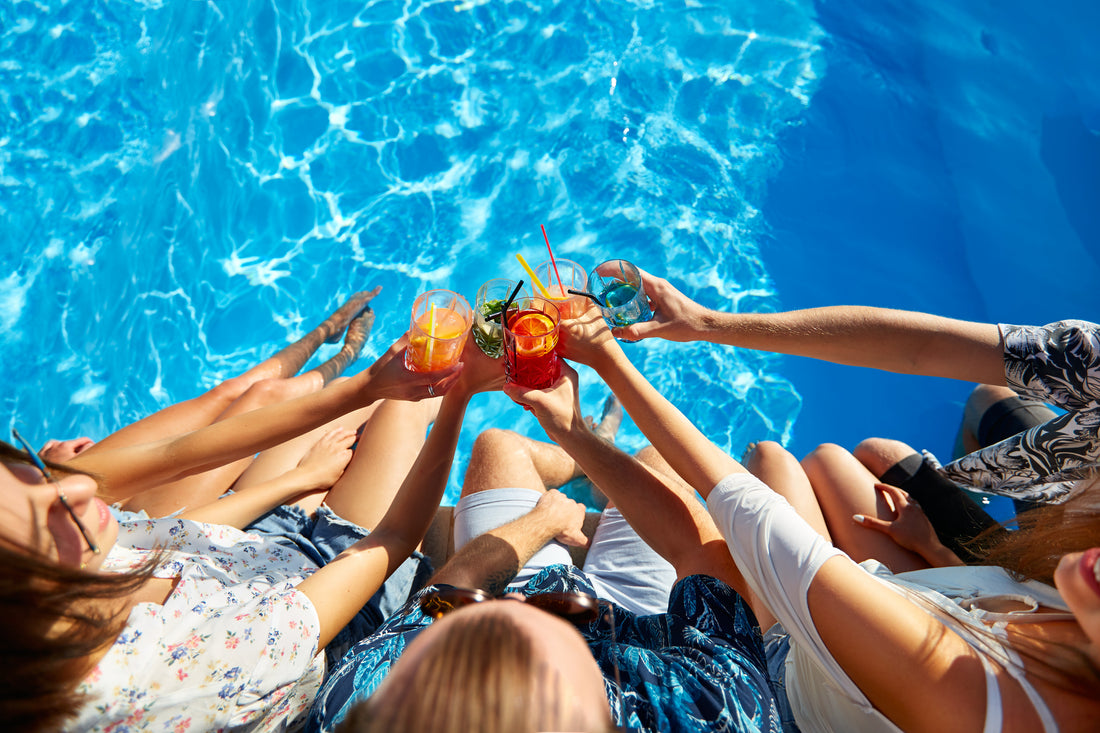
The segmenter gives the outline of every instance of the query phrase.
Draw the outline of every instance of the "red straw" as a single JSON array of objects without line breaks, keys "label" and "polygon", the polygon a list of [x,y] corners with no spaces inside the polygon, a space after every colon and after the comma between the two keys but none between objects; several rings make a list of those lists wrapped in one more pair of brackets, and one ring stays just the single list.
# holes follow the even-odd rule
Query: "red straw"
[{"label": "red straw", "polygon": [[564,285],[560,277],[556,264],[544,226],[540,225],[547,246],[554,272],[558,279],[560,288],[563,294],[565,290]]}]

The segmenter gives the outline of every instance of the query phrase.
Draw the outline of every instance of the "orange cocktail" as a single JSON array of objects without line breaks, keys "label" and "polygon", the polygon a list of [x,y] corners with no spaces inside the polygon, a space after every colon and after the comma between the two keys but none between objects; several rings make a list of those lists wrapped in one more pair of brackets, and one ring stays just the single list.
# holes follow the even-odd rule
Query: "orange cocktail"
[{"label": "orange cocktail", "polygon": [[568,290],[586,291],[588,279],[586,270],[576,262],[566,259],[557,259],[556,262],[546,261],[538,265],[534,270],[536,275],[544,285],[550,300],[557,306],[561,319],[573,319],[583,314],[587,307],[587,299],[583,296],[570,294]]},{"label": "orange cocktail", "polygon": [[542,389],[553,385],[561,376],[561,361],[556,349],[558,338],[559,311],[553,303],[542,298],[518,298],[508,310],[503,331],[504,343],[505,373],[507,381],[529,388]]},{"label": "orange cocktail", "polygon": [[449,368],[459,361],[472,321],[472,312],[466,300],[460,295],[448,290],[431,290],[418,297],[413,306],[408,346],[405,358],[405,368],[415,372],[430,372]]}]

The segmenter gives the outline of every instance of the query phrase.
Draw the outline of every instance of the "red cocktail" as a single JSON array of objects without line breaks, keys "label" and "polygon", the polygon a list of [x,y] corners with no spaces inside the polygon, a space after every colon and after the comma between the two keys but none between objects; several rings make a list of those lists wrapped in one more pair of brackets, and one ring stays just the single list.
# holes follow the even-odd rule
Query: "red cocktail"
[{"label": "red cocktail", "polygon": [[503,335],[506,379],[510,382],[529,388],[544,389],[554,384],[561,376],[561,361],[556,351],[558,337],[559,311],[554,304],[542,298],[518,298],[508,310]]}]

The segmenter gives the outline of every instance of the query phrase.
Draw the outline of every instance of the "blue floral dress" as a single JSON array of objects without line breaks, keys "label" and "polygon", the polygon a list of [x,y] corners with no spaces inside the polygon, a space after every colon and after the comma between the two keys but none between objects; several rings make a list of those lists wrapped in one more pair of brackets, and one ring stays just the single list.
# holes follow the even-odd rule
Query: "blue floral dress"
[{"label": "blue floral dress", "polygon": [[[769,680],[759,631],[751,610],[728,585],[710,576],[696,575],[678,581],[672,589],[667,613],[641,617],[614,606],[615,642],[606,615],[580,629],[604,675],[606,690],[616,723],[634,730],[667,733],[709,731],[781,731],[781,724]],[[369,637],[352,648],[321,690],[310,715],[306,730],[332,732],[351,707],[374,692],[411,640],[432,622],[420,612],[417,596]],[[573,591],[596,595],[585,573],[571,566],[556,565],[546,568],[528,582],[521,592],[530,595],[548,592]],[[621,720],[613,670],[617,662],[627,720]]]}]

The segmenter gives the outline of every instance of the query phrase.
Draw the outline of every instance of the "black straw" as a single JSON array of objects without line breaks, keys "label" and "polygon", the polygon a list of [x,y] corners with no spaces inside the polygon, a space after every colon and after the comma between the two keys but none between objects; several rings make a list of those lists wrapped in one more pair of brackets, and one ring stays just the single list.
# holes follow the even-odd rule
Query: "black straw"
[{"label": "black straw", "polygon": [[568,289],[567,292],[571,294],[584,296],[590,299],[595,302],[598,306],[604,307],[605,305],[597,296],[589,292],[571,289]]},{"label": "black straw", "polygon": [[521,278],[504,305],[502,311],[501,324],[503,328],[507,328],[507,312],[520,290],[524,284],[524,282]]}]

